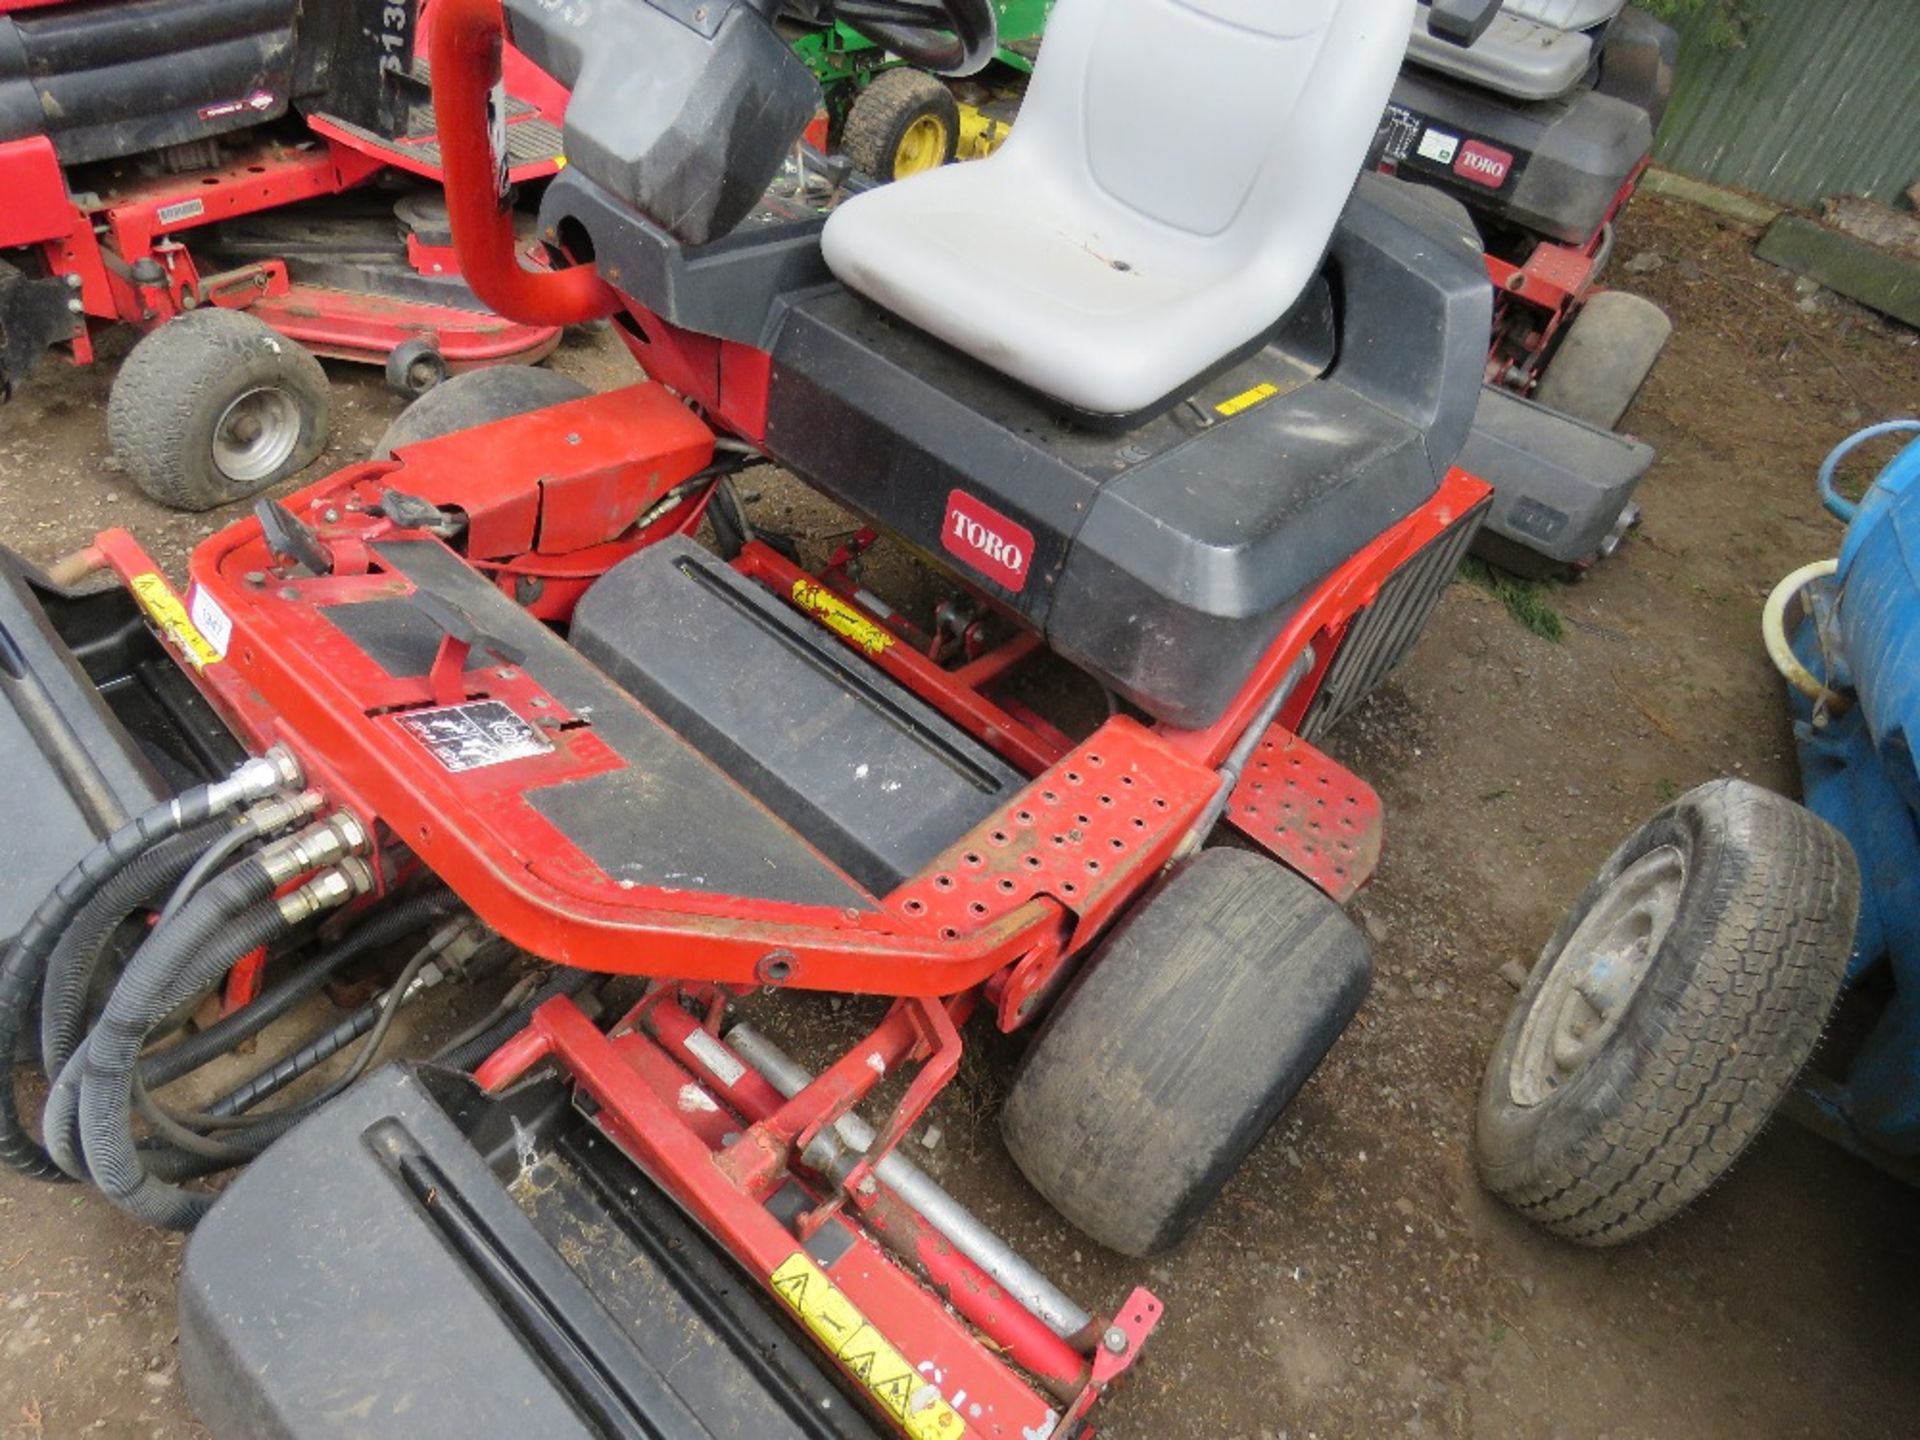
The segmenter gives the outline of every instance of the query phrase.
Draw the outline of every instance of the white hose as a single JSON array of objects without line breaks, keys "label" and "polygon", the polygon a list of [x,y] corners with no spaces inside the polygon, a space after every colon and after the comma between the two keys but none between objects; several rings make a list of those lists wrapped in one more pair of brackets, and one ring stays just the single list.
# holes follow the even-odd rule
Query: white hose
[{"label": "white hose", "polygon": [[1788,604],[1812,581],[1834,575],[1838,568],[1838,559],[1826,559],[1801,566],[1782,579],[1770,593],[1763,608],[1761,626],[1763,638],[1769,658],[1788,684],[1826,711],[1836,714],[1848,707],[1847,698],[1830,689],[1800,662],[1793,650],[1786,632],[1785,617]]}]

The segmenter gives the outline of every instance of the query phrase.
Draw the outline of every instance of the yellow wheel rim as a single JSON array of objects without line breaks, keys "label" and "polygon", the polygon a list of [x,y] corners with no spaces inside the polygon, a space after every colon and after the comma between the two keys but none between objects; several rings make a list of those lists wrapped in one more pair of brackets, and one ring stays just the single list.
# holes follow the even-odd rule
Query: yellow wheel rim
[{"label": "yellow wheel rim", "polygon": [[902,178],[932,169],[944,163],[948,146],[948,129],[943,120],[935,115],[923,115],[906,128],[896,149],[893,168],[895,179]]}]

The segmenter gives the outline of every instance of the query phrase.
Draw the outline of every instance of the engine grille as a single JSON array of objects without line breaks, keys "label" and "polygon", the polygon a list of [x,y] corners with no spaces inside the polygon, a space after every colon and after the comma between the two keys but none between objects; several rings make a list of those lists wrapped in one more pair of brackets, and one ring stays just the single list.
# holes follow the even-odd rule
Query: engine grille
[{"label": "engine grille", "polygon": [[1383,583],[1374,601],[1353,619],[1299,730],[1305,739],[1317,740],[1372,692],[1404,659],[1420,636],[1437,602],[1458,568],[1491,501],[1489,497],[1440,534]]}]

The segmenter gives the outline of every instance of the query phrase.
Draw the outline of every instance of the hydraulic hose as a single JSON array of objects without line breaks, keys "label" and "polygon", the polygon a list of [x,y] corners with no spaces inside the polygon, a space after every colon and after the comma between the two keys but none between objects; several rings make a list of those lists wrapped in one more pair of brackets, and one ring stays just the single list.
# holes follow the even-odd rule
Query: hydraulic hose
[{"label": "hydraulic hose", "polygon": [[276,881],[257,855],[243,860],[211,881],[168,925],[157,931],[132,958],[89,1037],[84,1051],[79,1102],[79,1129],[85,1166],[97,1185],[118,1207],[165,1229],[190,1229],[212,1201],[210,1196],[184,1190],[152,1176],[136,1146],[133,1131],[133,1093],[139,1055],[149,1033],[181,1002],[213,983],[243,955],[286,934],[293,925],[272,894]]},{"label": "hydraulic hose", "polygon": [[97,971],[110,940],[136,911],[176,884],[223,837],[211,826],[168,838],[135,859],[113,876],[73,919],[48,958],[40,996],[41,1055],[45,1075],[57,1077],[80,1043],[84,1030],[87,1003]]},{"label": "hydraulic hose", "polygon": [[[88,1178],[82,1151],[78,1113],[87,1046],[83,1043],[66,1065],[50,1090],[44,1111],[43,1132],[49,1154],[67,1176],[80,1181]],[[161,1180],[180,1181],[228,1168],[227,1164],[181,1149],[162,1139],[143,1141],[140,1147],[148,1171]]]},{"label": "hydraulic hose", "polygon": [[[334,975],[357,958],[460,911],[460,903],[450,890],[436,886],[373,917],[248,1005],[194,1035],[139,1061],[135,1102],[159,1139],[145,1148],[148,1171],[162,1179],[180,1179],[229,1167],[256,1154],[313,1107],[248,1120],[245,1133],[195,1146],[180,1137],[194,1134],[146,1095],[225,1054],[318,991]],[[84,1060],[83,1052],[67,1060],[49,1092],[42,1126],[53,1161],[74,1178],[87,1178],[79,1127],[79,1107]]]},{"label": "hydraulic hose", "polygon": [[295,1107],[304,1114],[340,1094],[364,1073],[395,1020],[399,1009],[415,997],[415,982],[441,951],[430,945],[415,953],[390,988],[290,1055],[277,1062],[209,1105],[204,1113],[187,1118],[216,1123],[232,1119],[274,1095],[323,1064],[364,1034],[370,1037],[352,1064],[319,1094]]},{"label": "hydraulic hose", "polygon": [[453,915],[461,906],[450,890],[440,887],[400,902],[365,921],[329,949],[259,995],[252,1003],[177,1043],[144,1058],[139,1067],[142,1084],[155,1091],[227,1053],[319,991],[336,973],[361,956]]},{"label": "hydraulic hose", "polygon": [[5,1058],[9,1073],[0,1077],[0,1164],[33,1178],[59,1181],[66,1177],[45,1150],[23,1129],[13,1082],[12,1061],[33,1002],[40,992],[49,956],[79,911],[127,864],[162,841],[199,826],[237,806],[299,782],[299,772],[289,756],[277,755],[247,761],[228,779],[197,787],[148,809],[103,839],[66,873],[29,919],[0,966],[0,1056]]},{"label": "hydraulic hose", "polygon": [[460,1045],[435,1056],[435,1063],[462,1071],[470,1071],[508,1039],[522,1030],[530,1023],[534,1011],[547,1001],[561,995],[574,996],[590,982],[606,978],[598,972],[564,967],[525,1002],[487,1029]]}]

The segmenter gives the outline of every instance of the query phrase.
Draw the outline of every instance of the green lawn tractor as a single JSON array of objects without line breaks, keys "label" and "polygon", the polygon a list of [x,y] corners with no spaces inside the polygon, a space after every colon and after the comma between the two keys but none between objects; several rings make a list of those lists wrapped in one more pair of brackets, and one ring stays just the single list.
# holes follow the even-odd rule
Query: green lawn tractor
[{"label": "green lawn tractor", "polygon": [[842,153],[862,172],[885,182],[918,173],[959,158],[981,158],[993,151],[1008,133],[1020,86],[1031,67],[1054,0],[993,0],[1000,30],[994,66],[959,86],[905,63],[902,58],[842,22],[817,19],[808,5],[788,5],[782,23],[795,50],[821,83],[827,118],[824,148]]}]

